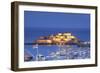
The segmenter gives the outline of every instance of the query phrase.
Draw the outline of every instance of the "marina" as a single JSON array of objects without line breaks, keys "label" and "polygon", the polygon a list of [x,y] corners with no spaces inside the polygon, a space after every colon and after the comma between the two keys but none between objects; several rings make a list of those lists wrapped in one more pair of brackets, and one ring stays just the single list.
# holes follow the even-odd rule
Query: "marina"
[{"label": "marina", "polygon": [[50,36],[41,37],[40,36],[38,40],[36,40],[32,43],[25,43],[24,45],[28,47],[28,49],[32,50],[28,52],[32,55],[25,56],[25,61],[41,61],[56,60],[62,60],[67,59],[65,60],[70,59],[83,59],[90,58],[90,51],[89,53],[90,49],[90,42],[85,41],[81,41],[70,33],[58,33],[58,34]]}]

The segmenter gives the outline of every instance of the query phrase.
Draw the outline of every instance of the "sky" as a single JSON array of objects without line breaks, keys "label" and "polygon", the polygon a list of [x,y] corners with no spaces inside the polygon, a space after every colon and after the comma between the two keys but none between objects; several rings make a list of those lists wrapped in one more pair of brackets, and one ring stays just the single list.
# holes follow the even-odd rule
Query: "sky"
[{"label": "sky", "polygon": [[82,29],[86,28],[86,29],[90,28],[90,14],[86,14],[72,13],[64,13],[58,12],[60,13],[56,12],[46,12],[32,11],[24,11],[24,27],[27,28],[77,28],[75,29],[80,28],[80,29],[84,28]]}]

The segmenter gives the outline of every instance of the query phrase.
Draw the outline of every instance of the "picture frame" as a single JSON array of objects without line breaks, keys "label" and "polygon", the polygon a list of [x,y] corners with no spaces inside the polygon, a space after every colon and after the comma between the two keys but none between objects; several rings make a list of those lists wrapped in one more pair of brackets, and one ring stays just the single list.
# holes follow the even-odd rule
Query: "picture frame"
[{"label": "picture frame", "polygon": [[16,71],[38,70],[52,69],[69,68],[89,67],[97,66],[97,7],[95,6],[76,5],[60,4],[43,3],[29,2],[22,2],[16,1],[11,3],[11,70]]}]

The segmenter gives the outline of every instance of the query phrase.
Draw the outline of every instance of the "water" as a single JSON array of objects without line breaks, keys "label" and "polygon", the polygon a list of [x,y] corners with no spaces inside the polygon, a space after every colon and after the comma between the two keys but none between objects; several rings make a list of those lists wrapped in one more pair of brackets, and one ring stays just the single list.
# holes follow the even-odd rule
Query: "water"
[{"label": "water", "polygon": [[[85,59],[90,58],[90,48],[88,47],[79,47],[75,45],[70,45],[70,47],[66,47],[66,44],[62,49],[60,46],[61,49],[59,54],[59,47],[56,45],[47,46],[45,45],[39,45],[38,48],[33,47],[33,45],[24,45],[25,51],[29,53],[30,56],[32,56],[32,59],[28,61],[44,60],[48,61],[49,60],[57,60],[72,59]],[[76,36],[79,40],[84,41],[90,41],[90,33],[89,29],[67,29],[63,28],[65,29],[60,29],[56,28],[58,29],[49,28],[45,29],[47,28],[43,29],[44,28],[40,29],[42,28],[25,28],[24,33],[24,42],[27,43],[32,43],[36,40],[41,36],[47,36],[52,34],[56,34],[60,32],[71,32],[72,34],[72,35]],[[62,54],[61,52],[65,53],[66,54]],[[37,58],[38,56],[38,60]]]}]

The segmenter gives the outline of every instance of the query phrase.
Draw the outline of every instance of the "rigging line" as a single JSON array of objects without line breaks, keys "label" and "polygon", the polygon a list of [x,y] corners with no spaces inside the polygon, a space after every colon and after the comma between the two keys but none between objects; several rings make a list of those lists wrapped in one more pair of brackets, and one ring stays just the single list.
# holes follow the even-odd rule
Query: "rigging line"
[{"label": "rigging line", "polygon": [[29,51],[25,49],[25,51],[26,51],[33,57],[35,56]]}]

